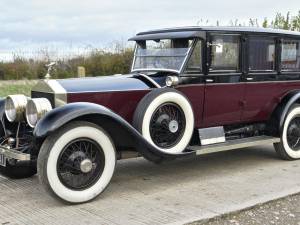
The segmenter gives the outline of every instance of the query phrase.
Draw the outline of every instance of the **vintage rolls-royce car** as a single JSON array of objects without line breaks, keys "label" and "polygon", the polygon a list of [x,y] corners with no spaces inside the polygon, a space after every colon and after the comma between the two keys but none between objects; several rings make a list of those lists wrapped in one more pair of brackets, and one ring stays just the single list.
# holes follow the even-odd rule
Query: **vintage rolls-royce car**
[{"label": "vintage rolls-royce car", "polygon": [[13,178],[25,178],[38,173],[41,182],[47,191],[60,199],[72,203],[79,203],[89,201],[102,193],[112,179],[117,159],[141,156],[156,163],[181,157],[204,154],[270,143],[274,144],[275,150],[282,159],[295,160],[300,158],[300,33],[295,32],[269,29],[234,27],[186,27],[142,32],[129,40],[137,42],[131,72],[127,75],[119,75],[58,80],[48,77],[41,81],[32,89],[31,97],[20,95],[11,95],[0,101],[1,122],[0,173]]}]

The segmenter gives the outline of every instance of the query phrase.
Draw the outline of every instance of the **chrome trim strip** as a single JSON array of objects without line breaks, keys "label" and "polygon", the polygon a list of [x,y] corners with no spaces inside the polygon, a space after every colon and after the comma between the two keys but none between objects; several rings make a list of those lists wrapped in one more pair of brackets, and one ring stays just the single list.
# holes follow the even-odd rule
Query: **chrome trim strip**
[{"label": "chrome trim strip", "polygon": [[0,146],[0,154],[3,154],[6,158],[19,160],[20,161],[29,161],[31,158],[30,154],[23,153],[14,149],[9,149],[2,146]]},{"label": "chrome trim strip", "polygon": [[114,90],[98,91],[84,91],[72,92],[68,92],[68,94],[78,94],[93,93],[103,93],[118,92],[122,92],[137,91],[145,91],[150,90],[153,88],[150,88],[146,89],[137,89],[121,90]]},{"label": "chrome trim strip", "polygon": [[219,144],[215,144],[207,146],[190,146],[189,145],[188,150],[195,151],[197,156],[198,155],[204,155],[206,154],[219,152],[232,150],[242,148],[250,147],[254,146],[261,145],[276,143],[280,142],[280,138],[276,137],[266,136],[257,136],[259,137],[254,137],[246,138],[235,140],[228,141],[224,143]]}]

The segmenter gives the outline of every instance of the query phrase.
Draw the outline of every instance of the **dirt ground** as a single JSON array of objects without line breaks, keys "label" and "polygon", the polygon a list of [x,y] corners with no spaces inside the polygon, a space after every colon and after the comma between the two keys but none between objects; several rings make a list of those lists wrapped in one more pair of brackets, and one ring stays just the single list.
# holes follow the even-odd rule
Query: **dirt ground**
[{"label": "dirt ground", "polygon": [[223,216],[217,217],[213,219],[206,221],[192,223],[189,225],[252,225],[296,225],[300,225],[300,194],[295,195],[291,196],[278,200],[274,201],[261,205],[255,207],[244,211]]}]

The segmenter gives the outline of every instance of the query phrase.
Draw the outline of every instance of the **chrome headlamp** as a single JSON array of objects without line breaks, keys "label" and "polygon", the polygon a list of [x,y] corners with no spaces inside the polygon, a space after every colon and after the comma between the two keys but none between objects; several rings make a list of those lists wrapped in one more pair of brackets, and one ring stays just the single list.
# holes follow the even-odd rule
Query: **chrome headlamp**
[{"label": "chrome headlamp", "polygon": [[36,126],[37,122],[48,112],[52,110],[52,108],[51,104],[49,100],[45,98],[35,98],[29,100],[26,107],[26,116],[27,122],[32,128]]},{"label": "chrome headlamp", "polygon": [[165,83],[166,81],[166,86],[169,87],[175,86],[179,84],[179,78],[176,76],[167,76],[166,79]]},{"label": "chrome headlamp", "polygon": [[25,119],[24,115],[27,103],[27,97],[24,95],[10,95],[6,98],[5,103],[5,113],[7,118],[9,122],[20,122],[25,120]]}]

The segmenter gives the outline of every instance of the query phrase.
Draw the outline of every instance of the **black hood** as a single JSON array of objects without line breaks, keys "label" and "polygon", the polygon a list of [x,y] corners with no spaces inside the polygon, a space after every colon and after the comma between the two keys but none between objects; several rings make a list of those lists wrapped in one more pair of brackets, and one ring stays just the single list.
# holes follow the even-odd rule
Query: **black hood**
[{"label": "black hood", "polygon": [[148,89],[152,86],[146,81],[142,80],[139,76],[131,75],[115,75],[111,76],[93,77],[67,79],[57,80],[58,83],[64,88],[67,93],[93,92],[103,92],[116,91],[137,90],[141,90]]}]

